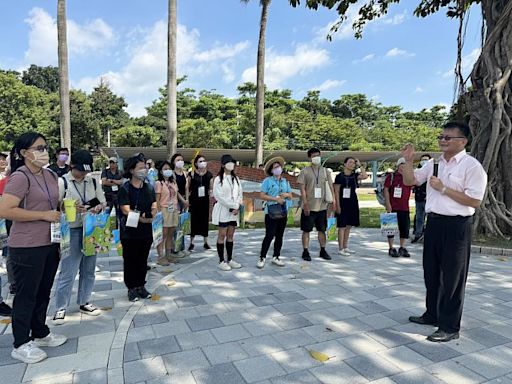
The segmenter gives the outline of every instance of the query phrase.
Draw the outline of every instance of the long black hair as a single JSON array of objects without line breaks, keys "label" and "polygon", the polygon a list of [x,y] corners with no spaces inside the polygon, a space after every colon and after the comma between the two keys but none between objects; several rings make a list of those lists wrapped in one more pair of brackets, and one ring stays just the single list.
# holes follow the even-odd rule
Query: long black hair
[{"label": "long black hair", "polygon": [[32,131],[21,134],[16,140],[12,149],[10,153],[10,162],[11,173],[13,173],[20,167],[25,165],[25,158],[21,154],[21,150],[26,150],[32,146],[34,142],[41,138],[46,141],[46,137],[39,133]]},{"label": "long black hair", "polygon": [[[162,173],[162,169],[164,165],[169,165],[171,168],[172,170],[172,165],[170,161],[166,160],[159,165],[158,170],[158,180],[161,181],[165,181],[164,177]],[[172,175],[169,179],[169,181],[173,182],[174,178]]]},{"label": "long black hair", "polygon": [[[218,175],[220,179],[221,185],[222,185],[224,177],[224,166],[221,166],[220,171],[219,169]],[[232,182],[236,181],[238,185],[239,183],[239,182],[238,178],[235,173],[233,168],[233,171],[231,171]]]}]

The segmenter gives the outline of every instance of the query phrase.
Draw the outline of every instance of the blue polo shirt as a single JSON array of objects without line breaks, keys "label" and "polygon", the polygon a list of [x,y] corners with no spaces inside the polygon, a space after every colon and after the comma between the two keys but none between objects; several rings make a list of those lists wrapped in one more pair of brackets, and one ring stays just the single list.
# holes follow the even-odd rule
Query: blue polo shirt
[{"label": "blue polo shirt", "polygon": [[[265,178],[261,186],[261,192],[273,197],[277,197],[282,193],[291,193],[291,187],[288,181],[283,177],[279,180],[275,176],[270,176]],[[264,211],[267,215],[268,211],[267,205],[278,204],[274,201],[268,201],[267,200]],[[286,199],[286,206],[288,210],[292,205],[292,199]]]}]

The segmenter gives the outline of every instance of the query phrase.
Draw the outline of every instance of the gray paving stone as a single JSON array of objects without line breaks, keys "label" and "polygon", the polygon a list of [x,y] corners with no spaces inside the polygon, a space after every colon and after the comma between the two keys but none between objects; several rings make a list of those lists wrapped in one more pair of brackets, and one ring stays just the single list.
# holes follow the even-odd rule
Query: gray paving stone
[{"label": "gray paving stone", "polygon": [[133,343],[129,343],[125,344],[123,358],[123,362],[127,362],[141,359],[141,357],[137,342],[131,342]]},{"label": "gray paving stone", "polygon": [[222,327],[224,326],[224,324],[217,315],[210,315],[208,316],[204,316],[188,319],[185,320],[189,327],[193,331],[200,331],[205,330]]},{"label": "gray paving stone", "polygon": [[124,378],[126,384],[143,382],[155,378],[167,375],[167,371],[161,356],[130,362],[124,364]]},{"label": "gray paving stone", "polygon": [[287,373],[291,373],[293,372],[311,368],[317,366],[322,365],[322,363],[312,358],[307,348],[296,348],[284,351],[276,352],[270,355],[274,360],[278,362],[281,367],[284,368]]},{"label": "gray paving stone", "polygon": [[1,335],[0,336],[0,348],[12,348],[13,346],[14,339],[12,334],[3,334]]},{"label": "gray paving stone", "polygon": [[444,383],[444,382],[431,375],[423,369],[416,369],[414,370],[408,371],[391,377],[392,380],[398,384],[419,384],[417,383],[426,384],[440,384]]},{"label": "gray paving stone", "polygon": [[322,342],[324,341],[338,339],[344,336],[343,334],[336,331],[324,325],[315,325],[303,328],[304,331],[311,336],[318,342]]},{"label": "gray paving stone", "polygon": [[420,342],[409,344],[408,347],[434,362],[439,362],[443,361],[448,360],[461,355],[461,353],[453,349],[446,345],[439,343],[434,343],[427,341],[423,342]]},{"label": "gray paving stone", "polygon": [[296,372],[283,376],[271,379],[270,382],[273,384],[321,384],[321,382],[314,376],[306,370]]},{"label": "gray paving stone", "polygon": [[5,348],[0,348],[0,366],[5,366],[7,365],[19,363],[19,361],[11,357],[11,354],[13,347],[3,347]]},{"label": "gray paving stone", "polygon": [[469,330],[462,330],[464,336],[474,341],[487,347],[493,347],[499,345],[508,343],[512,341],[512,340],[489,330],[484,328],[477,328]]},{"label": "gray paving stone", "polygon": [[454,361],[451,360],[438,363],[428,366],[424,367],[423,369],[444,382],[451,383],[465,383],[463,384],[481,383],[485,381],[485,378],[479,375],[473,371]]},{"label": "gray paving stone", "polygon": [[338,384],[347,383],[354,384],[365,383],[368,381],[356,371],[352,368],[343,362],[338,362],[340,363],[330,365],[326,364],[309,370],[316,377],[317,377],[322,384]]},{"label": "gray paving stone", "polygon": [[178,380],[174,380],[175,376],[178,376],[184,373],[204,368],[210,367],[210,364],[201,349],[194,349],[181,352],[172,353],[161,356],[171,378],[176,382],[180,382]]},{"label": "gray paving stone", "polygon": [[74,337],[76,338],[70,338],[62,345],[58,347],[46,348],[41,348],[47,353],[48,357],[49,358],[63,356],[77,353],[78,339],[78,338]]},{"label": "gray paving stone", "polygon": [[263,355],[239,361],[233,363],[243,377],[248,383],[252,383],[268,379],[286,374],[286,373],[277,362],[268,356]]},{"label": "gray paving stone", "polygon": [[400,368],[391,363],[376,353],[367,354],[358,356],[345,360],[345,363],[353,368],[366,378],[371,381],[390,376],[402,372]]},{"label": "gray paving stone", "polygon": [[135,315],[133,319],[133,324],[135,328],[140,327],[156,324],[165,323],[169,321],[164,311],[159,311],[154,313],[144,313]]},{"label": "gray paving stone", "polygon": [[203,351],[206,356],[212,365],[216,365],[245,359],[249,357],[249,354],[241,347],[239,343],[233,342],[229,342],[231,343],[219,344],[221,345],[202,347]]},{"label": "gray paving stone", "polygon": [[102,282],[94,285],[93,292],[97,292],[106,291],[112,290],[112,283],[110,282]]},{"label": "gray paving stone", "polygon": [[153,330],[152,326],[147,326],[135,328],[130,328],[128,332],[126,341],[127,343],[136,342],[143,340],[145,340],[152,339],[156,337],[155,333]]},{"label": "gray paving stone", "polygon": [[219,343],[225,343],[233,341],[236,341],[248,338],[252,336],[243,326],[239,324],[234,324],[236,325],[232,325],[214,329],[210,330]]},{"label": "gray paving stone", "polygon": [[247,352],[249,356],[255,356],[264,354],[268,354],[279,351],[283,350],[284,348],[276,339],[268,335],[266,336],[253,337],[248,339],[242,340],[238,342],[245,352]]},{"label": "gray paving stone", "polygon": [[137,343],[142,359],[158,356],[174,352],[182,351],[177,341],[175,336],[168,336],[164,337],[141,341]]},{"label": "gray paving stone", "polygon": [[282,331],[282,328],[275,322],[271,319],[266,319],[264,318],[259,320],[248,322],[243,324],[243,327],[253,336],[260,336],[270,334],[277,332]]},{"label": "gray paving stone", "polygon": [[166,323],[155,324],[151,326],[153,330],[156,337],[172,336],[184,333],[190,332],[190,329],[187,324],[185,320],[173,320],[175,321],[170,321]]},{"label": "gray paving stone", "polygon": [[254,317],[248,312],[244,310],[238,310],[236,311],[231,311],[223,313],[221,313],[217,315],[222,322],[226,325],[230,325],[248,322],[254,320]]},{"label": "gray paving stone", "polygon": [[259,293],[262,294],[267,294],[272,293],[274,294],[283,292],[281,290],[273,285],[261,285],[253,288],[254,291]]},{"label": "gray paving stone", "polygon": [[208,330],[203,331],[181,334],[175,336],[178,342],[182,349],[182,350],[186,350],[193,349],[206,346],[218,344],[217,340],[213,337],[212,333]]},{"label": "gray paving stone", "polygon": [[353,352],[347,348],[337,340],[331,340],[309,345],[305,347],[308,351],[317,351],[323,353],[329,357],[328,363],[331,363],[337,361],[344,360],[350,358],[354,356]]},{"label": "gray paving stone", "polygon": [[457,363],[461,364],[484,377],[488,379],[492,379],[512,373],[512,360],[508,360],[508,364],[502,361],[494,359],[488,355],[486,350],[477,352],[452,359]]},{"label": "gray paving stone", "polygon": [[298,314],[293,315],[283,316],[273,318],[272,321],[278,325],[278,326],[284,330],[290,330],[300,328],[308,327],[314,325],[309,320]]},{"label": "gray paving stone", "polygon": [[371,337],[380,343],[390,348],[402,345],[408,344],[415,341],[409,337],[394,330],[386,329],[379,330],[368,332],[366,333]]},{"label": "gray paving stone", "polygon": [[309,309],[305,306],[297,302],[284,302],[286,303],[278,304],[274,305],[274,308],[284,315],[290,314],[294,314],[309,311]]},{"label": "gray paving stone", "polygon": [[217,384],[221,383],[226,384],[244,384],[245,382],[244,378],[240,374],[232,363],[227,363],[214,366],[193,371],[192,372],[197,384]]},{"label": "gray paving stone", "polygon": [[267,295],[262,295],[250,297],[247,299],[249,300],[255,305],[259,307],[267,306],[282,303],[282,301],[277,298],[276,295],[270,294],[265,294]]},{"label": "gray paving stone", "polygon": [[73,384],[108,384],[107,368],[99,368],[97,369],[79,372],[74,373],[73,378]]},{"label": "gray paving stone", "polygon": [[302,329],[294,329],[296,330],[287,331],[274,334],[273,336],[284,349],[289,349],[312,344],[316,343],[314,339]]},{"label": "gray paving stone", "polygon": [[365,301],[367,302],[355,303],[357,304],[352,304],[353,307],[359,311],[369,315],[370,314],[372,314],[389,311],[387,310],[389,309],[373,301]]},{"label": "gray paving stone", "polygon": [[[114,308],[114,299],[104,299],[100,300],[94,300],[93,303],[95,306],[101,309],[104,308]],[[103,311],[102,315],[105,315],[105,312]]]},{"label": "gray paving stone", "polygon": [[283,292],[279,293],[276,293],[275,296],[280,300],[283,302],[295,302],[306,299],[306,297],[299,293],[295,292]]},{"label": "gray paving stone", "polygon": [[186,296],[177,298],[174,300],[177,305],[179,308],[194,307],[199,305],[203,305],[207,304],[203,297],[200,295],[193,295],[189,296]]},{"label": "gray paving stone", "polygon": [[356,309],[352,306],[348,305],[339,305],[333,306],[331,303],[331,305],[327,310],[328,312],[333,314],[335,319],[337,320],[341,320],[355,317],[364,315],[364,313]]}]

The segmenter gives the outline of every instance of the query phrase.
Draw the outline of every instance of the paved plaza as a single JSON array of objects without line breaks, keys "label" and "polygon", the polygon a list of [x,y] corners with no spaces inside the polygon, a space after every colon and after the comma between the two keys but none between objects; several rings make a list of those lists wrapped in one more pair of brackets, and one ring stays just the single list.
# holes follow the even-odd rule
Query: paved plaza
[{"label": "paved plaza", "polygon": [[[286,231],[282,257],[287,266],[279,268],[268,263],[262,271],[255,267],[264,230],[237,231],[235,242],[235,258],[244,265],[242,269],[225,272],[218,270],[216,252],[203,252],[199,242],[195,248],[200,250],[173,266],[153,268],[149,274],[148,288],[155,294],[154,299],[133,303],[128,302],[122,278],[122,259],[114,254],[98,259],[99,270],[92,302],[104,311],[98,318],[81,315],[75,303],[69,308],[65,324],[51,329],[68,337],[68,343],[56,348],[45,348],[50,358],[38,364],[27,365],[11,359],[12,331],[10,324],[0,324],[0,384],[25,382],[58,384],[71,383],[223,384],[366,383],[390,384],[421,383],[512,383],[512,260],[506,257],[474,254],[472,258],[460,339],[439,344],[426,341],[426,336],[433,332],[433,327],[408,323],[408,316],[423,313],[425,292],[421,262],[421,246],[410,246],[411,259],[387,257],[387,244],[378,230],[362,229],[354,231],[351,246],[358,254],[348,257],[336,255],[337,243],[331,242],[328,247],[333,261],[319,260],[316,239],[311,242],[312,262],[302,262],[300,233],[296,228]],[[312,357],[311,351],[320,352],[330,359],[323,362]],[[55,310],[51,304],[49,315]]]}]

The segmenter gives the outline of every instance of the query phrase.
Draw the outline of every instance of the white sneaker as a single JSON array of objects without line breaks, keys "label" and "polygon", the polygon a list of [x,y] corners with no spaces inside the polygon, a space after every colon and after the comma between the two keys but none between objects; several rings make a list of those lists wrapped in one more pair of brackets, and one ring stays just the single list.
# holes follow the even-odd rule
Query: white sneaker
[{"label": "white sneaker", "polygon": [[282,267],[286,264],[277,257],[273,257],[272,262],[272,264]]},{"label": "white sneaker", "polygon": [[239,269],[243,266],[241,264],[233,260],[232,260],[228,262],[229,266],[233,269]]},{"label": "white sneaker", "polygon": [[66,311],[65,309],[61,309],[56,312],[53,318],[53,324],[56,325],[61,325],[65,323],[65,319]]},{"label": "white sneaker", "polygon": [[224,261],[218,264],[218,268],[224,271],[230,271],[231,269],[230,265]]},{"label": "white sneaker", "polygon": [[94,306],[89,303],[85,303],[87,304],[80,306],[80,312],[91,316],[99,316],[101,312],[100,309]]},{"label": "white sneaker", "polygon": [[348,253],[346,249],[341,249],[337,252],[341,255],[346,256],[350,256],[351,254],[349,252]]},{"label": "white sneaker", "polygon": [[51,333],[44,338],[35,338],[34,341],[35,346],[40,347],[57,347],[63,344],[67,341],[67,336]]},{"label": "white sneaker", "polygon": [[257,268],[261,269],[264,268],[265,263],[266,259],[264,258],[260,258],[258,262],[257,263]]},{"label": "white sneaker", "polygon": [[354,254],[357,252],[355,251],[354,251],[348,248],[345,248],[345,252],[348,252],[350,254]]},{"label": "white sneaker", "polygon": [[15,359],[19,360],[25,363],[30,364],[39,362],[47,358],[46,352],[42,350],[35,345],[33,341],[30,341],[17,348],[14,348],[11,353],[11,357]]}]

